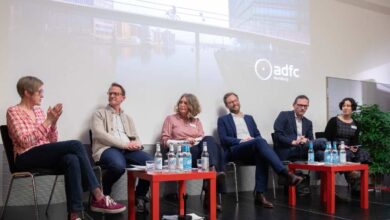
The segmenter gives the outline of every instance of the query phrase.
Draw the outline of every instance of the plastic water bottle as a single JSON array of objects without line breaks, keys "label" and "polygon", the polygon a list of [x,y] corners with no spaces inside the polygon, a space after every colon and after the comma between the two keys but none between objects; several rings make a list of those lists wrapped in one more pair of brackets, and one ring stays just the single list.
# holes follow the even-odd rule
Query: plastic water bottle
[{"label": "plastic water bottle", "polygon": [[155,170],[158,171],[162,171],[163,165],[162,167],[163,161],[162,154],[161,152],[160,143],[157,143],[156,146],[156,150],[154,160],[155,166]]},{"label": "plastic water bottle", "polygon": [[183,153],[183,170],[187,172],[188,171],[191,169],[191,164],[190,157],[189,146],[185,145],[184,144],[182,149]]},{"label": "plastic water bottle", "polygon": [[187,145],[187,171],[191,171],[192,169],[192,155],[190,151],[190,147],[191,146]]},{"label": "plastic water bottle", "polygon": [[340,146],[339,159],[340,163],[346,163],[346,154],[344,141],[342,141],[340,142]]},{"label": "plastic water bottle", "polygon": [[202,171],[209,171],[209,154],[207,150],[207,142],[203,142],[203,150],[201,155],[202,163]]},{"label": "plastic water bottle", "polygon": [[169,151],[167,155],[168,159],[168,170],[172,172],[176,170],[176,158],[175,156],[173,144],[170,144],[169,147]]},{"label": "plastic water bottle", "polygon": [[332,163],[334,164],[338,164],[339,162],[339,156],[337,148],[337,144],[335,140],[333,143],[333,147],[331,152],[332,158]]},{"label": "plastic water bottle", "polygon": [[176,161],[176,168],[178,171],[182,171],[184,170],[183,165],[183,154],[181,148],[183,148],[179,145],[178,147],[177,145]]},{"label": "plastic water bottle", "polygon": [[331,164],[332,162],[331,147],[331,142],[329,141],[326,142],[326,147],[324,153],[324,160],[325,164]]},{"label": "plastic water bottle", "polygon": [[313,142],[311,141],[309,141],[308,157],[308,164],[313,163],[315,162],[314,155]]}]

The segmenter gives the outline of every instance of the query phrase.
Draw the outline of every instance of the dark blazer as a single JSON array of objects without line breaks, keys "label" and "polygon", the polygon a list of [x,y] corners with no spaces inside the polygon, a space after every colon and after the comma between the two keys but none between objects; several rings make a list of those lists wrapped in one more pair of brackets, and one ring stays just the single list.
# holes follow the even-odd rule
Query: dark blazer
[{"label": "dark blazer", "polygon": [[[276,143],[274,143],[274,147],[276,152],[283,158],[287,157],[288,152],[291,146],[292,148],[291,142],[297,138],[297,127],[295,119],[295,115],[294,111],[281,111],[274,123],[274,134]],[[311,121],[305,117],[303,117],[302,122],[302,135],[311,140],[313,140],[313,127]]]},{"label": "dark blazer", "polygon": [[[237,138],[237,132],[235,124],[233,118],[233,117],[229,112],[229,114],[222,116],[218,118],[218,132],[220,140],[221,145],[226,149],[228,149],[232,146],[238,145],[240,142],[242,140]],[[251,136],[255,138],[257,137],[261,137],[261,135],[254,120],[252,116],[248,115],[244,115],[244,119],[246,123],[249,132]]]}]

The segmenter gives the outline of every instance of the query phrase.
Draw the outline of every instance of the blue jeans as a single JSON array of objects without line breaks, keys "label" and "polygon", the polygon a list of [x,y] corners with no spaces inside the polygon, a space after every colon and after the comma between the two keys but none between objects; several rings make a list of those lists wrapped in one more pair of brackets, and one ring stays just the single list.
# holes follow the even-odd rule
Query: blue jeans
[{"label": "blue jeans", "polygon": [[255,178],[255,192],[264,192],[267,190],[268,176],[268,164],[274,169],[276,173],[281,174],[287,172],[279,158],[274,151],[263,138],[257,137],[255,139],[241,143],[237,145],[230,147],[230,151],[228,152],[227,157],[229,161],[240,161],[251,162],[255,163],[256,167]]},{"label": "blue jeans", "polygon": [[70,141],[66,141],[46,144],[35,147],[24,153],[16,156],[15,164],[18,169],[37,169],[41,168],[46,169],[55,169],[64,172],[65,180],[65,187],[67,202],[67,208],[68,212],[77,212],[83,210],[82,199],[83,186],[85,186],[91,191],[101,186],[100,185],[95,175],[91,166],[90,161],[83,145],[80,141],[72,140]]},{"label": "blue jeans", "polygon": [[222,148],[218,145],[213,137],[209,136],[205,136],[198,144],[191,147],[190,150],[192,157],[192,165],[193,167],[197,167],[196,160],[201,158],[201,154],[203,150],[203,142],[207,142],[207,148],[209,155],[209,163],[210,167],[214,166],[217,172],[221,172],[224,171],[225,164],[224,161],[224,153]]},{"label": "blue jeans", "polygon": [[[104,194],[109,195],[111,192],[113,184],[124,174],[127,166],[127,164],[146,165],[146,160],[153,160],[153,157],[149,154],[141,150],[135,151],[124,150],[118,148],[112,147],[105,150],[102,154],[99,162],[107,171],[104,173],[102,181]],[[139,180],[136,189],[136,196],[145,196],[148,190],[150,185],[149,181],[143,180]]]}]

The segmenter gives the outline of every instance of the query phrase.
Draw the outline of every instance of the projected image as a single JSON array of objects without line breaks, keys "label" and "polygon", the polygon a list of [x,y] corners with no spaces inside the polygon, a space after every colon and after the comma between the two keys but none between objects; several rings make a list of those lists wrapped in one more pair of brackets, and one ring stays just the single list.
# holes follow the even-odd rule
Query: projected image
[{"label": "projected image", "polygon": [[[89,82],[92,76],[95,84],[85,99],[93,103],[97,90],[106,89],[108,83],[114,81],[122,82],[128,90],[129,107],[134,103],[141,103],[147,107],[160,106],[165,109],[154,115],[144,115],[142,109],[136,110],[134,117],[143,120],[161,121],[167,112],[171,113],[172,106],[178,94],[185,92],[195,92],[205,107],[202,116],[212,122],[216,117],[215,109],[222,105],[221,97],[226,90],[240,90],[244,96],[264,93],[264,90],[278,93],[278,86],[283,86],[286,90],[305,85],[310,79],[309,53],[310,49],[309,18],[309,0],[288,0],[278,1],[264,0],[242,1],[235,0],[223,1],[195,1],[119,0],[115,1],[103,0],[69,0],[36,2],[24,0],[9,1],[10,28],[8,28],[10,72],[23,72],[19,60],[24,60],[24,64],[37,72],[48,75],[65,84],[74,85],[74,77],[79,80],[75,83]],[[152,139],[153,134],[147,134],[148,139]]]},{"label": "projected image", "polygon": [[269,0],[251,0],[247,1],[235,0],[215,0],[211,1],[203,0],[192,0],[188,1],[174,0],[167,0],[163,1],[155,0],[97,0],[93,1],[77,0],[57,0],[62,2],[120,11],[178,21],[188,22],[220,27],[229,28],[251,32],[270,37],[308,44],[310,44],[309,25],[309,0],[285,0],[281,1]]}]

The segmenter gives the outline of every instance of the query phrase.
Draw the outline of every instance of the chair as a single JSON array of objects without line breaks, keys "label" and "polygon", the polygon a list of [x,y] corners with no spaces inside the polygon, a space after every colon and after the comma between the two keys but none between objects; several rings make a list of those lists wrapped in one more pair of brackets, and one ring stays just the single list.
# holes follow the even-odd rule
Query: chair
[{"label": "chair", "polygon": [[3,219],[6,209],[10,195],[13,184],[14,179],[30,177],[32,181],[32,186],[33,194],[35,209],[35,216],[37,220],[39,220],[39,212],[38,208],[36,191],[35,178],[36,176],[51,175],[55,175],[55,179],[51,191],[49,200],[46,209],[46,215],[48,214],[48,210],[50,205],[53,194],[57,181],[59,175],[64,174],[60,172],[53,169],[38,169],[20,170],[16,168],[14,161],[14,157],[13,144],[11,139],[9,135],[8,128],[6,125],[1,125],[0,128],[4,147],[6,154],[11,175],[10,185],[9,186],[5,203],[0,218]]},{"label": "chair", "polygon": [[325,136],[325,132],[315,132],[315,137],[316,139],[321,138],[327,138]]},{"label": "chair", "polygon": [[[94,162],[93,158],[92,157],[92,132],[90,129],[89,132],[90,146],[84,145],[87,153],[88,158],[92,167],[94,171],[98,173],[99,178],[98,178],[100,185],[101,183],[101,188],[103,188],[102,183],[102,168],[98,163]],[[90,194],[88,203],[89,202],[90,203],[92,196],[91,192]]]},{"label": "chair", "polygon": [[[231,162],[227,162],[226,166],[230,166],[234,169],[232,170],[234,177],[235,190],[236,198],[236,203],[240,202],[239,201],[238,196],[238,191],[237,174],[237,166],[255,166],[255,164],[253,163],[242,161],[229,161]],[[272,185],[274,198],[276,198],[275,179],[274,176],[272,172]]]}]

